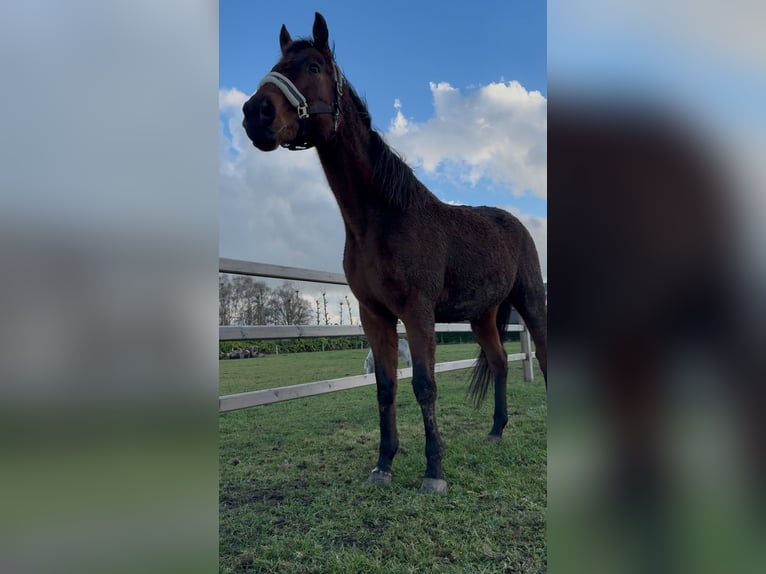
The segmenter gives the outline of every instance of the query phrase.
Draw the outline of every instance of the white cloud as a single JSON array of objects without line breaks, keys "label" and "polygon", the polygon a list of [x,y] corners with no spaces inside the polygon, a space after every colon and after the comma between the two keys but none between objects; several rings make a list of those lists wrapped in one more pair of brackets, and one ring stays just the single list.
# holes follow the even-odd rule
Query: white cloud
[{"label": "white cloud", "polygon": [[328,186],[315,151],[288,151],[281,148],[267,153],[255,149],[241,127],[242,117],[241,107],[247,97],[237,89],[219,91],[219,111],[227,129],[221,131],[219,190],[219,251],[221,256],[246,260],[338,272],[342,271],[342,254],[345,235],[338,208]]},{"label": "white cloud", "polygon": [[386,135],[388,141],[410,161],[430,175],[452,178],[473,186],[486,179],[518,196],[529,192],[540,198],[547,198],[547,153],[546,140],[547,118],[547,100],[537,91],[527,91],[518,81],[492,83],[464,94],[447,83],[431,83],[435,116],[420,124],[404,117],[402,103],[397,99],[394,105],[396,112]]},{"label": "white cloud", "polygon": [[225,89],[219,90],[219,110],[223,112],[232,112],[241,109],[248,97],[245,93],[235,88]]}]

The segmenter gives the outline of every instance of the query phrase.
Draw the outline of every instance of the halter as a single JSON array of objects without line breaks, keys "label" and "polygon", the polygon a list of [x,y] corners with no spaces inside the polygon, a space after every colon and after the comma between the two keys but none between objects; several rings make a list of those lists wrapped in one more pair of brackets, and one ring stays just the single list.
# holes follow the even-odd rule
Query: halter
[{"label": "halter", "polygon": [[[305,125],[305,121],[312,114],[328,113],[333,115],[333,131],[337,133],[340,111],[340,100],[342,93],[344,79],[336,63],[333,62],[336,91],[334,102],[332,106],[326,104],[308,105],[306,98],[292,82],[289,78],[278,72],[270,71],[258,84],[258,89],[265,84],[270,83],[276,86],[283,94],[291,105],[296,108],[302,131]],[[300,150],[309,149],[313,145],[304,140],[301,144],[295,141],[281,145],[291,150]]]}]

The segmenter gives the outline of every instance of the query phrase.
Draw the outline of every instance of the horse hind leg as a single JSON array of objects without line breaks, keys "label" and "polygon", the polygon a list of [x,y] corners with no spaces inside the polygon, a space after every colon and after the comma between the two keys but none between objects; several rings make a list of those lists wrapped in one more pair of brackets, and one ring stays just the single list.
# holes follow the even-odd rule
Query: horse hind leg
[{"label": "horse hind leg", "polygon": [[374,484],[390,484],[392,477],[392,463],[399,445],[396,417],[397,372],[398,360],[398,339],[396,331],[396,318],[392,316],[383,316],[360,306],[360,317],[374,357],[374,370],[376,378],[377,396],[379,410],[380,440],[378,461],[367,482]]},{"label": "horse hind leg", "polygon": [[510,310],[510,305],[505,304],[492,309],[478,320],[472,322],[471,326],[481,350],[474,372],[469,392],[478,406],[486,393],[490,382],[494,382],[494,396],[495,402],[493,418],[493,425],[487,437],[487,442],[499,442],[508,420],[507,409],[507,353],[503,345],[502,336],[504,332],[504,325],[507,321]]}]

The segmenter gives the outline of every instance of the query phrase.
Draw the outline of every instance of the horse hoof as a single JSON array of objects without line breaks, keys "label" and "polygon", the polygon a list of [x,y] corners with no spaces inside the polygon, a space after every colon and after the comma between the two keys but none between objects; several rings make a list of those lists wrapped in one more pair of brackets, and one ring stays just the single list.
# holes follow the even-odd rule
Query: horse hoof
[{"label": "horse hoof", "polygon": [[497,435],[489,434],[485,439],[485,444],[498,444],[502,441],[502,437],[501,435]]},{"label": "horse hoof", "polygon": [[368,481],[369,484],[380,485],[390,485],[392,481],[392,473],[390,472],[379,470],[377,467],[372,471]]},{"label": "horse hoof", "polygon": [[444,479],[424,478],[419,492],[424,494],[431,493],[442,494],[446,494],[448,489],[447,483]]}]

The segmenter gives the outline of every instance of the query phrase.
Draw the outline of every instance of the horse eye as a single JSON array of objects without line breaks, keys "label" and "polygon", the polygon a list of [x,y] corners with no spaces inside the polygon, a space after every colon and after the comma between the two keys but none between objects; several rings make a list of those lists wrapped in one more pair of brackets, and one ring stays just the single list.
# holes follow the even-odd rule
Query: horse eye
[{"label": "horse eye", "polygon": [[314,74],[318,74],[320,72],[320,68],[318,64],[313,63],[309,65],[309,71]]}]

